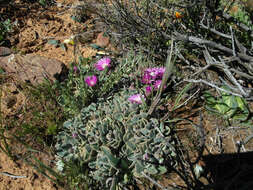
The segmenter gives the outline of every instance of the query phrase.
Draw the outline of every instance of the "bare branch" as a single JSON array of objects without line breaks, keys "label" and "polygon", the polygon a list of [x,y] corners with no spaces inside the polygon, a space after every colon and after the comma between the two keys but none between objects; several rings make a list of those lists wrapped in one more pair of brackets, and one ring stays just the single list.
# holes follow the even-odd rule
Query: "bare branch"
[{"label": "bare branch", "polygon": [[232,26],[230,26],[231,35],[232,43],[233,56],[236,56],[235,45],[234,40],[234,36],[232,28]]},{"label": "bare branch", "polygon": [[205,26],[203,23],[200,23],[200,26],[205,29],[209,30],[215,34],[216,34],[222,37],[226,38],[231,39],[231,36],[220,32],[213,28],[207,27],[209,26]]},{"label": "bare branch", "polygon": [[242,95],[237,93],[235,93],[231,91],[229,91],[219,87],[216,85],[212,83],[201,79],[197,80],[191,79],[185,79],[184,81],[188,82],[197,83],[203,83],[216,89],[216,90],[225,92],[229,94],[237,96],[242,97]]},{"label": "bare branch", "polygon": [[[179,40],[186,42],[190,42],[203,45],[206,45],[210,47],[215,48],[224,52],[226,52],[230,54],[233,54],[233,50],[224,46],[220,44],[215,43],[215,42],[199,38],[193,36],[189,36],[181,34],[177,32],[174,32],[174,39]],[[242,59],[246,61],[252,62],[250,63],[253,64],[253,57],[247,55],[242,53],[238,53],[237,56]]]}]

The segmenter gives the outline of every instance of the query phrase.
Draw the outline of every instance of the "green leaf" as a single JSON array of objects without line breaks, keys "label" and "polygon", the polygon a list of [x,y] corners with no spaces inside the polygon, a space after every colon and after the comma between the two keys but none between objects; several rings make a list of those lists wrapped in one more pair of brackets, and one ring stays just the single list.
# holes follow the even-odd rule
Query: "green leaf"
[{"label": "green leaf", "polygon": [[114,155],[113,155],[108,147],[102,146],[101,148],[104,154],[105,154],[109,161],[112,166],[117,169],[117,167],[119,160],[118,158],[114,157]]},{"label": "green leaf", "polygon": [[141,177],[142,175],[141,174],[144,170],[144,169],[143,165],[139,162],[141,161],[137,161],[135,165],[135,170],[134,175],[137,177]]},{"label": "green leaf", "polygon": [[56,132],[58,128],[56,124],[55,123],[51,123],[48,127],[47,129],[47,133],[50,135],[52,135],[56,134]]},{"label": "green leaf", "polygon": [[73,21],[81,23],[80,22],[82,21],[76,16],[73,15],[70,17]]},{"label": "green leaf", "polygon": [[125,142],[127,146],[127,148],[128,148],[133,151],[136,149],[136,145],[130,141],[126,141],[128,142]]},{"label": "green leaf", "polygon": [[90,44],[90,46],[94,49],[99,50],[101,50],[104,49],[99,46],[95,44]]},{"label": "green leaf", "polygon": [[177,105],[178,106],[180,102],[183,97],[184,94],[189,90],[192,85],[192,83],[188,83],[190,84],[187,84],[179,94],[176,99],[174,105],[172,109],[173,110],[177,109]]},{"label": "green leaf", "polygon": [[215,104],[217,102],[215,98],[208,92],[205,92],[203,96],[204,96],[205,99],[207,104],[210,105]]},{"label": "green leaf", "polygon": [[167,171],[166,167],[162,166],[160,166],[158,167],[159,173],[160,175],[161,173],[161,175],[166,173]]},{"label": "green leaf", "polygon": [[249,111],[246,105],[247,105],[246,101],[242,98],[237,96],[235,98],[239,108],[242,110],[247,110],[247,113]]},{"label": "green leaf", "polygon": [[126,185],[129,181],[129,178],[127,174],[124,174],[124,179],[123,181]]},{"label": "green leaf", "polygon": [[67,46],[63,43],[61,43],[60,45],[60,49],[61,48],[65,51],[67,51]]},{"label": "green leaf", "polygon": [[196,164],[194,168],[194,172],[197,178],[201,177],[200,176],[204,171],[205,170],[201,167],[203,166],[201,166],[197,164]]},{"label": "green leaf", "polygon": [[72,121],[73,122],[72,120],[67,120],[69,121],[64,122],[63,126],[64,128],[68,128],[72,126],[73,125]]},{"label": "green leaf", "polygon": [[124,171],[128,170],[128,166],[127,162],[123,159],[121,159],[121,164],[120,162],[121,169],[126,170]]},{"label": "green leaf", "polygon": [[[0,74],[6,73],[5,72],[1,67],[0,69]],[[1,42],[1,38],[0,40]]]},{"label": "green leaf", "polygon": [[229,108],[236,109],[238,106],[238,104],[236,100],[235,96],[231,95],[223,95],[222,98],[223,102],[227,105],[228,105]]},{"label": "green leaf", "polygon": [[158,174],[158,170],[155,168],[156,167],[152,165],[145,170],[146,171],[150,174],[153,175]]},{"label": "green leaf", "polygon": [[140,130],[142,134],[146,136],[149,132],[149,130],[144,128]]},{"label": "green leaf", "polygon": [[46,1],[44,0],[39,0],[39,3],[44,6],[46,6]]},{"label": "green leaf", "polygon": [[49,40],[48,43],[49,44],[53,45],[57,47],[59,45],[60,41],[58,40]]},{"label": "green leaf", "polygon": [[243,113],[239,114],[240,113],[236,113],[232,118],[233,119],[243,121],[247,120],[248,116],[248,114],[247,113]]}]

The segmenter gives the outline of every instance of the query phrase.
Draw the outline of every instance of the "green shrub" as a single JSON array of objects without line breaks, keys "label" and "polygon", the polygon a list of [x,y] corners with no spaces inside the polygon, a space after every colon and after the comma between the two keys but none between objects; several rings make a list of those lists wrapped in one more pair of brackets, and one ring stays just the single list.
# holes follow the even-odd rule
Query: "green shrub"
[{"label": "green shrub", "polygon": [[89,169],[89,175],[95,180],[102,185],[108,184],[112,187],[119,186],[123,186],[132,182],[133,177],[142,177],[142,172],[149,175],[158,176],[167,172],[165,163],[170,160],[170,165],[174,165],[173,157],[175,156],[170,127],[154,118],[149,118],[146,112],[144,105],[132,104],[126,99],[135,92],[124,90],[106,101],[101,101],[96,104],[95,103],[83,108],[78,116],[65,122],[63,126],[63,131],[57,135],[56,153],[64,161],[76,161],[87,165]]},{"label": "green shrub", "polygon": [[8,19],[2,22],[0,22],[0,45],[3,44],[8,33],[9,32],[11,31],[11,23],[10,19]]},{"label": "green shrub", "polygon": [[[80,57],[79,62],[77,65],[72,64],[67,79],[62,82],[56,82],[54,86],[55,89],[59,90],[58,102],[63,108],[66,113],[71,117],[77,115],[83,107],[88,105],[93,102],[95,102],[100,98],[105,98],[111,96],[121,88],[130,86],[131,82],[135,80],[136,73],[140,72],[140,66],[145,66],[147,61],[142,54],[134,54],[133,52],[129,52],[125,58],[119,59],[120,61],[112,60],[111,67],[106,69],[102,71],[98,71],[94,66],[95,61],[90,60],[92,59],[84,58]],[[86,76],[90,76],[93,75],[97,76],[98,81],[96,85],[90,88],[85,82]]]}]

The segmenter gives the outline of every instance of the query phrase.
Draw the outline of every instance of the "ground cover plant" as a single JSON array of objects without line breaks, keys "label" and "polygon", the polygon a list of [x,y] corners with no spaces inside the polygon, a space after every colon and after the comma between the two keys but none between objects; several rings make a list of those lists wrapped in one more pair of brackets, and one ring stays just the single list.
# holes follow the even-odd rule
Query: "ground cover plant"
[{"label": "ground cover plant", "polygon": [[[165,159],[174,160],[168,157],[169,153],[173,157],[173,147],[171,144],[170,127],[161,123],[156,118],[149,118],[147,112],[147,108],[144,95],[134,90],[130,91],[126,89],[130,86],[124,86],[119,92],[106,99],[102,99],[83,108],[78,116],[64,123],[63,131],[59,133],[56,146],[57,154],[60,158],[59,162],[69,161],[82,163],[88,165],[89,170],[88,174],[102,186],[107,184],[107,188],[115,189],[121,186],[131,183],[133,176],[138,177],[145,171],[152,175],[165,173],[168,170],[163,166]],[[153,68],[145,71],[141,81],[149,84],[157,79],[162,78],[165,71],[165,68]],[[158,89],[160,84],[154,83],[154,88]],[[152,90],[150,85],[147,92],[148,96]],[[64,171],[62,163],[60,170]],[[145,160],[149,160],[146,164]]]},{"label": "ground cover plant", "polygon": [[[34,106],[31,105],[33,120],[18,122],[22,129],[14,139],[20,143],[29,136],[33,143],[49,145],[51,154],[55,154],[55,168],[53,169],[43,164],[31,154],[28,161],[39,171],[67,189],[163,189],[167,188],[176,189],[215,189],[216,185],[212,179],[204,180],[205,170],[201,160],[206,147],[207,136],[204,125],[203,117],[207,112],[223,119],[225,127],[242,128],[252,129],[252,87],[253,72],[252,31],[252,10],[246,6],[248,2],[232,0],[198,1],[173,0],[161,1],[144,0],[138,1],[113,0],[94,4],[85,4],[84,8],[94,13],[107,24],[107,32],[111,37],[115,46],[119,45],[122,57],[114,57],[110,55],[88,58],[78,57],[76,62],[70,63],[68,76],[64,80],[30,89],[31,97],[36,99]],[[0,148],[11,156],[12,151],[6,142],[10,139],[4,134],[8,129],[8,125],[4,123],[1,138],[3,144]],[[236,151],[240,152],[252,138],[252,132],[238,141]],[[177,175],[179,184],[172,184],[163,185],[162,178],[173,174]],[[181,134],[182,126],[190,126],[191,133]],[[37,149],[24,141],[27,148]],[[189,106],[190,113],[186,114]],[[235,177],[232,183],[236,183]]]}]

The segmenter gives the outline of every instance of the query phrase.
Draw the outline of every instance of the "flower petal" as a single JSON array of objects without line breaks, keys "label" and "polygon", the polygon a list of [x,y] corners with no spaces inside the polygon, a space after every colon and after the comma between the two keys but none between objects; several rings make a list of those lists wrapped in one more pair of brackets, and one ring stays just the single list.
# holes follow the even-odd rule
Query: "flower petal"
[{"label": "flower petal", "polygon": [[110,67],[111,65],[110,66],[111,60],[109,57],[105,57],[101,59],[95,64],[95,68],[100,71],[103,71],[106,67]]},{"label": "flower petal", "polygon": [[97,82],[97,78],[94,74],[93,76],[87,76],[85,79],[86,84],[91,87],[95,86]]},{"label": "flower petal", "polygon": [[131,96],[127,99],[132,103],[141,104],[142,102],[142,98],[145,99],[145,97],[143,95],[139,94],[135,94]]}]

